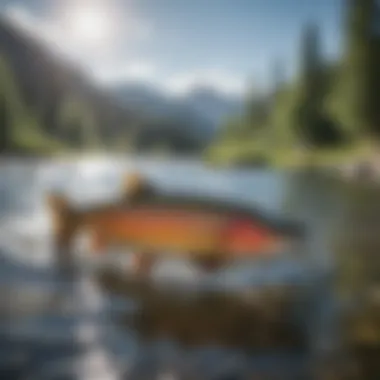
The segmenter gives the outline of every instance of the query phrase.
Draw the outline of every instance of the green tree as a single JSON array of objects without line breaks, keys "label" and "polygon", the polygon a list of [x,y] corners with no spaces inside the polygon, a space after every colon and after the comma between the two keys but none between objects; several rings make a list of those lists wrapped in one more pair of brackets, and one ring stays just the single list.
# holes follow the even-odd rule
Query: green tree
[{"label": "green tree", "polygon": [[267,128],[267,137],[266,139],[272,147],[273,150],[281,146],[289,146],[291,143],[289,138],[292,133],[292,127],[294,123],[291,119],[292,98],[290,88],[285,79],[285,68],[283,62],[277,58],[273,65],[273,89],[268,101]]},{"label": "green tree", "polygon": [[0,153],[28,153],[39,154],[52,153],[63,148],[58,142],[45,136],[42,132],[37,117],[25,105],[15,77],[13,73],[5,59],[0,59]]},{"label": "green tree", "polygon": [[267,127],[268,121],[269,116],[271,111],[271,101],[270,97],[263,95],[259,94],[252,97],[247,103],[246,119],[246,123],[248,126],[250,132],[260,134],[264,132]]},{"label": "green tree", "polygon": [[59,123],[60,127],[58,133],[59,137],[64,140],[73,148],[83,149],[84,148],[93,148],[97,147],[99,143],[98,140],[97,131],[94,116],[89,107],[85,105],[82,101],[74,97],[68,97],[62,102],[59,115]]},{"label": "green tree", "polygon": [[319,31],[316,24],[310,24],[305,29],[302,37],[301,52],[301,60],[299,81],[296,91],[296,102],[294,110],[295,114],[295,128],[300,141],[309,148],[314,148],[337,144],[343,139],[337,126],[324,110],[324,101],[328,87],[326,72],[328,68],[322,58],[320,52]]},{"label": "green tree", "polygon": [[18,90],[13,74],[7,63],[4,59],[0,59],[0,134],[0,152],[5,153],[10,151],[14,148],[15,138],[15,130],[24,116],[24,109],[19,91]]},{"label": "green tree", "polygon": [[323,95],[321,83],[321,63],[318,28],[315,24],[310,24],[305,29],[302,37],[301,50],[301,55],[300,74],[297,97],[295,124],[296,132],[304,144],[310,145],[314,145],[321,111],[321,103]]},{"label": "green tree", "polygon": [[380,17],[379,4],[374,0],[347,0],[347,7],[345,28],[346,36],[345,49],[340,71],[330,98],[327,103],[328,108],[336,120],[354,137],[360,137],[364,134],[373,134],[378,138],[380,134],[380,109],[378,105],[378,91],[380,84],[380,35],[379,31]]},{"label": "green tree", "polygon": [[274,146],[278,148],[280,147],[287,148],[291,147],[297,144],[295,129],[296,119],[295,115],[296,95],[295,86],[288,84],[281,89],[281,91],[277,91],[270,116],[271,132],[271,139]]}]

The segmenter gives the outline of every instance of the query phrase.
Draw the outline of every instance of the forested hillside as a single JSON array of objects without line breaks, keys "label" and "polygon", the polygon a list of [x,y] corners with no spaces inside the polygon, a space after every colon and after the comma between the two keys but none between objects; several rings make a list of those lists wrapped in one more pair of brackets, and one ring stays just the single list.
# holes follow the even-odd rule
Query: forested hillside
[{"label": "forested hillside", "polygon": [[[193,126],[186,120],[152,117],[149,113],[120,101],[115,94],[108,90],[96,87],[83,70],[50,51],[41,43],[25,33],[3,17],[0,21],[0,75],[1,87],[0,115],[1,121],[0,152],[4,154],[34,154],[38,155],[69,151],[82,152],[97,150],[128,152],[156,150],[155,144],[171,153],[197,153],[209,142],[193,132]],[[152,129],[157,140],[152,141],[146,137]]]},{"label": "forested hillside", "polygon": [[342,149],[354,149],[370,141],[378,143],[380,135],[380,116],[379,99],[380,77],[380,5],[374,0],[345,0],[345,13],[343,29],[344,47],[342,57],[336,62],[327,61],[321,52],[323,44],[317,24],[307,24],[301,34],[300,43],[299,69],[296,76],[288,80],[280,74],[286,70],[277,62],[273,69],[274,87],[264,96],[248,96],[245,115],[241,118],[229,120],[208,155],[216,161],[233,162],[254,162],[279,158],[284,159],[296,153],[302,158],[304,152],[317,152],[328,149],[338,151]]}]

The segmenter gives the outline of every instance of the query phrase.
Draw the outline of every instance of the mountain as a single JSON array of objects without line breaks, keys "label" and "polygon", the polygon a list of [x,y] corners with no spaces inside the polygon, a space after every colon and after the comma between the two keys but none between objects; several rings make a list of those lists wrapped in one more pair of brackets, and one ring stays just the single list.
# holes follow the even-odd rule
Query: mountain
[{"label": "mountain", "polygon": [[244,101],[242,96],[234,95],[226,95],[210,87],[196,87],[191,91],[182,97],[182,101],[197,112],[199,114],[206,118],[216,126],[220,126],[227,118],[243,112]]},{"label": "mountain", "polygon": [[[29,35],[6,19],[0,18],[0,57],[6,64],[12,74],[13,84],[17,89],[20,99],[24,106],[37,120],[42,132],[56,139],[71,140],[67,129],[76,128],[65,124],[62,119],[62,113],[67,103],[71,102],[75,104],[78,120],[86,113],[90,114],[94,121],[92,127],[100,139],[107,143],[113,137],[118,134],[120,125],[128,126],[139,116],[126,106],[119,103],[111,96],[95,87],[82,70],[71,62],[66,61],[54,54],[42,43]],[[2,94],[7,99],[8,94]]]},{"label": "mountain", "polygon": [[208,87],[199,87],[181,96],[169,95],[146,83],[138,82],[130,82],[115,86],[112,90],[116,97],[125,104],[144,111],[153,117],[160,118],[164,116],[176,121],[181,124],[185,121],[195,134],[196,133],[206,139],[211,139],[218,127],[222,124],[225,119],[242,111],[243,105],[243,101],[240,97],[228,96],[218,92]]},{"label": "mountain", "polygon": [[[118,85],[108,90],[123,104],[127,105],[139,114],[144,114],[147,121],[143,130],[139,135],[138,146],[153,145],[157,142],[162,145],[168,134],[175,136],[175,140],[183,140],[180,136],[185,133],[191,145],[205,146],[211,141],[214,135],[214,124],[198,113],[191,107],[177,99],[169,96],[165,94],[161,91],[148,84],[139,82],[131,82]],[[180,145],[186,145],[186,142],[180,141]]]},{"label": "mountain", "polygon": [[[123,96],[113,90],[97,87],[81,68],[72,62],[67,61],[54,53],[44,44],[5,18],[0,18],[0,121],[3,126],[0,136],[0,153],[23,149],[30,145],[40,148],[56,145],[79,149],[85,149],[96,141],[97,146],[112,150],[116,146],[126,149],[148,151],[159,145],[170,151],[177,153],[199,152],[210,142],[209,123],[185,107],[172,107],[171,101],[166,105],[162,96],[147,89],[131,89],[132,96],[128,95],[128,91],[123,91]],[[14,136],[16,130],[20,133],[16,142]],[[31,135],[35,141],[31,143]]]}]

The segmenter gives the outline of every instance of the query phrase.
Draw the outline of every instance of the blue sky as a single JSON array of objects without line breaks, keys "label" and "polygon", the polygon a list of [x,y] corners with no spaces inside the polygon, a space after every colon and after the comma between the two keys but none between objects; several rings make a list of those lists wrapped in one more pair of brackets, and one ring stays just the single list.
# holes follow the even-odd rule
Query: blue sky
[{"label": "blue sky", "polygon": [[43,38],[52,46],[86,67],[97,80],[105,82],[117,82],[131,80],[142,80],[176,93],[183,92],[198,84],[210,85],[224,92],[239,93],[249,86],[255,88],[267,87],[271,79],[271,72],[274,60],[283,60],[289,76],[295,71],[298,57],[300,32],[306,22],[316,22],[320,25],[323,51],[328,58],[338,55],[341,44],[340,30],[342,0],[4,0],[0,1],[2,11],[17,22]]}]

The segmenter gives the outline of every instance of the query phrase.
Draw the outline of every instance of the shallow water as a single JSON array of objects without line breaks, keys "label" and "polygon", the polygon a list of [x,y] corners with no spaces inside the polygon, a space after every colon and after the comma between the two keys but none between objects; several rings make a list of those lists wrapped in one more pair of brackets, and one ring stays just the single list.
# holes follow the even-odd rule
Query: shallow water
[{"label": "shallow water", "polygon": [[[102,160],[79,163],[6,163],[0,169],[0,378],[21,379],[238,379],[250,378],[254,375],[266,375],[274,379],[309,378],[310,364],[316,352],[332,349],[339,339],[336,332],[337,303],[333,295],[332,278],[334,263],[330,235],[342,217],[342,198],[332,182],[320,175],[288,172],[252,171],[213,171],[193,162],[160,162],[124,160],[116,162]],[[307,343],[295,348],[248,349],[238,344],[225,348],[223,327],[215,332],[213,342],[202,336],[201,343],[185,346],[174,329],[166,328],[167,336],[154,339],[143,339],[136,326],[125,321],[143,307],[149,309],[151,303],[138,292],[131,295],[126,291],[116,291],[114,287],[100,283],[94,271],[94,264],[82,259],[75,274],[68,279],[54,272],[49,244],[49,218],[43,203],[43,192],[53,188],[65,189],[74,202],[93,202],[118,196],[120,182],[124,173],[137,168],[151,177],[165,191],[201,192],[259,205],[269,213],[278,214],[300,220],[308,226],[308,238],[294,257],[288,252],[272,262],[243,263],[210,278],[205,278],[184,262],[164,262],[155,270],[154,279],[157,289],[165,285],[170,289],[177,289],[180,298],[188,291],[203,294],[211,289],[220,291],[233,290],[235,295],[251,294],[255,290],[270,286],[282,287],[291,286],[302,295],[291,314],[296,328],[304,334]],[[196,305],[189,308],[198,319],[191,324],[194,331],[199,332],[206,323],[202,318],[203,308]],[[111,261],[107,264],[115,270],[121,265]]]}]

